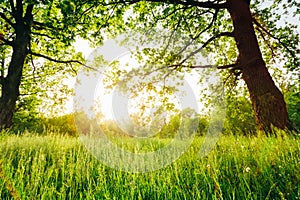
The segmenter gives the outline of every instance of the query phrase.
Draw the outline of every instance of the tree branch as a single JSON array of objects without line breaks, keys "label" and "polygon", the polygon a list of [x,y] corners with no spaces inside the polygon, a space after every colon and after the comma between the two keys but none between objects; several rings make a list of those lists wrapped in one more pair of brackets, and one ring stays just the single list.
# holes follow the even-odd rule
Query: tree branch
[{"label": "tree branch", "polygon": [[54,27],[51,23],[47,23],[47,24],[41,22],[35,21],[33,21],[33,23],[32,27],[36,30],[44,30],[55,31],[59,30],[62,31],[64,30],[58,27]]},{"label": "tree branch", "polygon": [[203,69],[208,68],[212,68],[215,66],[211,65],[205,65],[201,66],[189,66],[190,69],[194,69],[199,68]]},{"label": "tree branch", "polygon": [[256,62],[261,61],[261,58],[257,57],[256,57],[252,58],[253,59],[247,61],[247,62],[242,63],[239,61],[238,61],[234,64],[232,64],[221,66],[216,67],[219,69],[226,69],[231,68],[231,70],[240,70],[244,67],[249,66],[247,65],[251,65]]},{"label": "tree branch", "polygon": [[77,60],[61,60],[55,59],[45,55],[38,53],[30,51],[29,50],[29,54],[35,56],[40,57],[53,62],[58,63],[66,64],[75,63],[79,64],[87,68],[97,71],[99,69],[93,68],[95,67],[88,66],[81,62]]},{"label": "tree branch", "polygon": [[2,45],[1,43],[0,46],[6,45],[11,46],[13,46],[13,42],[6,39],[4,39],[4,35],[2,38],[0,33],[0,41],[3,41]]},{"label": "tree branch", "polygon": [[271,33],[264,27],[253,17],[252,16],[252,20],[256,26],[262,30],[268,35],[272,38],[278,41],[280,45],[290,53],[290,55],[294,58],[294,62],[295,66],[297,64],[296,57],[295,53],[291,50],[289,49],[287,45],[282,42],[281,39],[275,36]]},{"label": "tree branch", "polygon": [[[176,64],[168,66],[164,66],[153,70],[144,74],[143,78],[147,77],[146,76],[151,74],[160,70],[167,69],[167,68],[171,70],[163,77],[165,79],[173,72],[180,67],[192,69],[205,69],[210,68],[223,69],[227,69],[231,68],[230,71],[241,70],[241,65],[238,63],[235,64],[231,64],[222,66],[206,65],[191,65]],[[251,62],[253,61],[252,59]]]},{"label": "tree branch", "polygon": [[[193,6],[205,8],[219,9],[223,9],[227,8],[227,3],[214,3],[210,1],[201,2],[192,0],[187,1],[175,0],[167,0],[169,1],[161,0],[147,0],[145,1],[151,2],[155,2],[167,4],[175,4],[187,6]],[[131,0],[127,1],[122,0],[118,1],[105,4],[102,5],[106,6],[109,5],[122,4],[120,3],[127,4],[132,4],[140,2],[142,0]]]},{"label": "tree branch", "polygon": [[224,36],[233,37],[233,33],[231,32],[223,32],[217,35],[213,36],[209,39],[198,49],[194,51],[183,60],[179,63],[181,65],[187,61],[187,60],[201,51],[207,46],[214,40],[220,37]]},{"label": "tree branch", "polygon": [[123,4],[121,3],[126,4],[134,4],[139,2],[142,0],[133,0],[129,1],[131,0],[127,1],[121,0],[119,1],[107,3],[103,3],[102,6],[107,6],[112,5]]},{"label": "tree branch", "polygon": [[15,28],[15,24],[10,20],[8,19],[4,13],[0,12],[0,17],[5,20],[8,24],[14,28]]},{"label": "tree branch", "polygon": [[187,1],[175,0],[170,0],[166,1],[160,0],[149,0],[147,1],[153,2],[157,2],[171,4],[176,4],[188,6],[195,6],[205,8],[219,9],[223,9],[227,7],[227,4],[225,3],[213,3],[210,1],[202,2],[191,0]]},{"label": "tree branch", "polygon": [[[144,75],[145,76],[157,71],[168,68],[172,70],[166,75],[168,76],[175,70],[179,68],[179,67],[183,67],[192,69],[199,68],[212,68],[223,69],[232,68],[232,70],[242,69],[240,64],[233,64],[221,66],[205,65],[194,65],[196,66],[184,65],[184,64],[187,60],[193,56],[198,53],[206,47],[209,43],[218,38],[224,36],[233,37],[233,33],[231,32],[223,32],[213,37],[212,37],[203,44],[200,48],[193,52],[180,62],[179,63],[167,66],[164,66],[153,70],[149,72]],[[251,61],[252,63],[252,60]]]},{"label": "tree branch", "polygon": [[15,18],[16,12],[13,0],[10,0],[10,5],[12,12],[12,13]]},{"label": "tree branch", "polygon": [[16,3],[16,21],[19,20],[21,20],[23,16],[23,11],[24,13],[23,8],[23,2],[22,1],[24,0],[17,0]]},{"label": "tree branch", "polygon": [[180,25],[181,24],[181,20],[182,19],[178,20],[177,25],[176,23],[175,27],[172,32],[168,38],[168,41],[166,47],[165,46],[164,51],[166,51],[169,47],[171,43],[171,39],[172,41],[173,36],[177,29]]},{"label": "tree branch", "polygon": [[[35,91],[37,92],[27,93],[22,93],[18,95],[20,96],[29,96],[36,95],[40,93],[39,91]],[[22,107],[18,107],[18,111],[20,108]]]},{"label": "tree branch", "polygon": [[5,77],[1,76],[0,77],[0,85],[4,86],[3,85],[5,80]]},{"label": "tree branch", "polygon": [[219,9],[216,9],[212,19],[209,25],[197,35],[194,37],[193,38],[194,40],[198,38],[205,32],[211,28],[214,23],[217,19],[219,11]]},{"label": "tree branch", "polygon": [[83,16],[89,12],[91,11],[89,10],[91,10],[96,6],[94,5],[91,6],[82,12],[78,18],[77,17],[76,21],[79,21]]},{"label": "tree branch", "polygon": [[267,45],[268,47],[271,51],[273,58],[273,60],[275,56],[276,58],[276,55],[274,51],[274,48],[270,45],[270,41],[266,39],[262,30],[258,27],[256,27],[256,29],[260,34],[264,41]]},{"label": "tree branch", "polygon": [[209,68],[213,68],[216,66],[210,65],[194,65],[190,66],[190,65],[174,64],[175,65],[168,66],[168,68],[173,68],[175,70],[179,67],[194,69],[202,69]]},{"label": "tree branch", "polygon": [[32,35],[36,35],[49,38],[50,39],[55,39],[55,38],[50,36],[46,34],[39,33],[35,32],[31,32]]},{"label": "tree branch", "polygon": [[234,68],[238,68],[239,65],[237,64],[228,64],[230,65],[218,66],[217,65],[217,69],[225,69]]},{"label": "tree branch", "polygon": [[155,17],[156,21],[165,20],[166,19],[177,12],[177,11],[184,10],[184,12],[187,8],[188,9],[192,7],[185,6],[184,7],[180,7],[175,9],[166,15],[165,16]]},{"label": "tree branch", "polygon": [[230,70],[235,70],[239,69],[240,65],[238,64],[231,64],[222,66],[206,65],[194,65],[188,66],[190,65],[183,65],[178,64],[174,65],[168,66],[170,68],[174,68],[176,69],[177,67],[181,67],[193,69],[202,69],[211,68],[222,69],[226,69],[233,68]]},{"label": "tree branch", "polygon": [[178,55],[185,51],[191,44],[205,32],[210,29],[216,20],[219,12],[219,10],[218,8],[215,12],[213,17],[209,25],[198,34],[192,38],[192,40],[186,45],[182,49],[178,54]]},{"label": "tree branch", "polygon": [[32,23],[33,18],[32,13],[34,5],[33,4],[29,4],[26,9],[26,12],[24,18],[26,21]]}]

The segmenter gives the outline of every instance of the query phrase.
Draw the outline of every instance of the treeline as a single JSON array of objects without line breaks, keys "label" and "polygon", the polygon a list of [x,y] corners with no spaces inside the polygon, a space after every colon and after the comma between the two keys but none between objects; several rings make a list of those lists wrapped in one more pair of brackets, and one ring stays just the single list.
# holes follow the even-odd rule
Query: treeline
[{"label": "treeline", "polygon": [[[83,115],[79,116],[82,118],[75,123],[73,114],[69,114],[61,116],[49,118],[43,117],[37,112],[33,110],[21,110],[15,113],[13,120],[13,127],[10,129],[12,133],[21,134],[27,131],[41,134],[49,132],[49,130],[68,135],[75,136],[79,135],[76,125],[81,127],[79,132],[90,132],[93,127],[102,128],[100,130],[105,134],[116,137],[121,137],[131,135],[131,133],[126,133],[126,130],[130,132],[135,132],[134,136],[147,136],[142,131],[138,132],[134,126],[123,131],[114,120],[101,121],[91,120],[87,117]],[[236,135],[257,135],[257,129],[251,103],[246,97],[240,96],[241,97],[227,98],[226,119],[225,117],[222,132],[223,134]],[[211,120],[209,115],[201,115],[190,109],[185,109],[176,115],[172,116],[167,123],[155,133],[154,137],[165,138],[173,138],[179,131],[182,136],[188,136],[191,134],[202,136],[206,134]],[[300,111],[299,92],[292,92],[287,97],[287,106],[289,110],[290,123],[291,123],[295,130],[300,130]],[[193,117],[181,117],[187,114]]]}]

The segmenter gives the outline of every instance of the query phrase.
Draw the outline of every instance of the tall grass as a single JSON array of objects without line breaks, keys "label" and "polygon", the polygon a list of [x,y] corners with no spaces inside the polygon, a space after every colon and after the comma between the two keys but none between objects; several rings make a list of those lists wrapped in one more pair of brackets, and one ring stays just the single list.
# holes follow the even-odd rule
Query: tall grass
[{"label": "tall grass", "polygon": [[[163,169],[147,173],[130,173],[114,170],[104,165],[91,155],[80,142],[77,138],[52,134],[41,136],[29,134],[21,136],[2,134],[0,138],[0,199],[119,199],[241,199],[300,199],[300,141],[292,137],[277,138],[255,137],[241,137],[225,136],[221,137],[214,149],[207,157],[199,158],[199,151],[203,138],[196,138],[191,147],[180,159]],[[149,151],[152,148],[150,144]]]}]

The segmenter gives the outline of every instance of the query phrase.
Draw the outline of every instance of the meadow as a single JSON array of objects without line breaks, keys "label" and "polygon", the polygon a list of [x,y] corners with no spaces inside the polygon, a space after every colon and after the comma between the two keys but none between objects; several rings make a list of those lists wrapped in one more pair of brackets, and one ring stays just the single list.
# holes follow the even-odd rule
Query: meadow
[{"label": "meadow", "polygon": [[[146,173],[131,173],[115,170],[106,166],[90,154],[81,142],[76,137],[66,136],[53,132],[42,135],[30,133],[22,135],[13,135],[2,131],[0,138],[0,199],[116,199],[120,200],[137,199],[300,199],[300,141],[297,136],[269,137],[221,136],[217,144],[208,156],[200,158],[198,153],[204,137],[197,137],[187,152],[179,159],[163,169]],[[151,151],[152,145],[142,147]],[[153,139],[153,143],[160,143],[159,139]]]}]

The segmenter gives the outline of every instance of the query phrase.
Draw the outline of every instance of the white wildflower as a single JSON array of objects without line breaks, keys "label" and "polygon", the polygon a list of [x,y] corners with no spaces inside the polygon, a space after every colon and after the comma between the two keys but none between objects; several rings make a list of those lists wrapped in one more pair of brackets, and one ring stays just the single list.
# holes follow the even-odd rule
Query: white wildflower
[{"label": "white wildflower", "polygon": [[245,170],[247,173],[251,171],[250,167],[246,167]]}]

